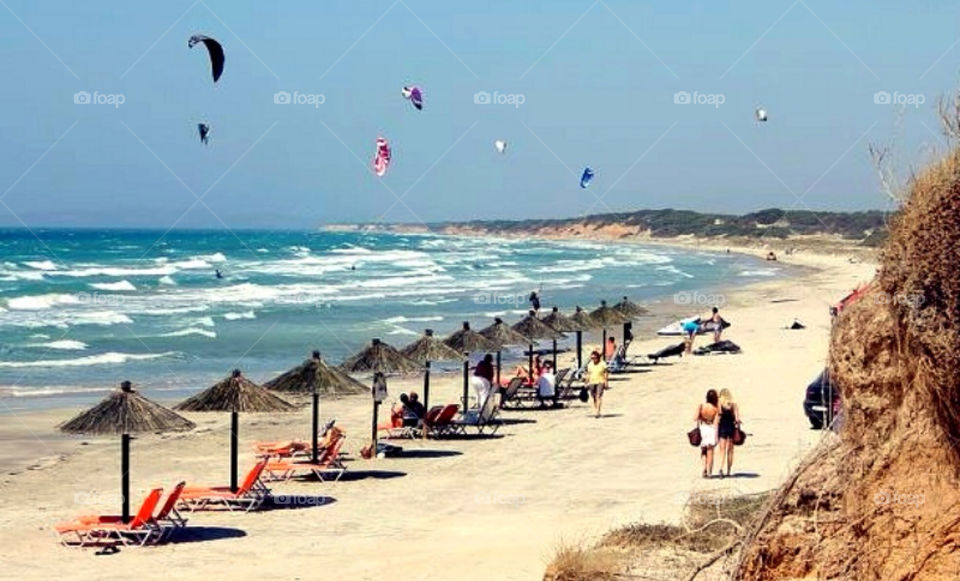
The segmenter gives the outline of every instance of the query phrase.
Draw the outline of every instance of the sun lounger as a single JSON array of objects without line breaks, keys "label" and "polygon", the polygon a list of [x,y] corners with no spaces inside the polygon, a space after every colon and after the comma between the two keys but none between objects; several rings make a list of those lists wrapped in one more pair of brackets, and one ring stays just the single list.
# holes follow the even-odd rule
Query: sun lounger
[{"label": "sun lounger", "polygon": [[181,509],[194,511],[222,509],[251,511],[259,508],[270,494],[270,490],[261,482],[261,476],[268,461],[262,459],[252,468],[235,493],[228,487],[185,487],[181,493],[178,505]]},{"label": "sun lounger", "polygon": [[163,492],[162,488],[154,488],[146,497],[139,510],[129,523],[123,523],[121,518],[106,517],[104,521],[88,516],[86,522],[78,521],[59,523],[54,528],[60,538],[61,543],[67,546],[113,546],[120,544],[131,546],[142,546],[155,539],[159,539],[161,532],[153,523],[153,513],[159,502]]},{"label": "sun lounger", "polygon": [[502,423],[496,416],[500,407],[495,403],[494,398],[488,398],[487,402],[481,410],[468,410],[458,419],[451,421],[451,426],[457,433],[466,434],[468,429],[472,428],[477,430],[477,434],[483,434],[485,430],[489,430],[490,435],[494,435]]},{"label": "sun lounger", "polygon": [[254,444],[254,451],[257,456],[263,458],[272,458],[270,457],[285,458],[292,457],[310,451],[310,443],[300,440],[292,440],[284,442],[280,441],[274,442],[258,442]]},{"label": "sun lounger", "polygon": [[[181,494],[186,485],[186,481],[181,481],[172,490],[157,514],[148,520],[148,524],[154,527],[158,531],[158,536],[149,542],[161,542],[186,526],[187,520],[175,508]],[[83,515],[76,518],[77,522],[88,523],[117,523],[122,522],[122,515]]]},{"label": "sun lounger", "polygon": [[455,431],[454,427],[452,423],[459,409],[459,404],[448,404],[441,407],[440,412],[430,421],[425,424],[426,434],[427,437],[442,437]]},{"label": "sun lounger", "polygon": [[[328,481],[330,473],[334,474],[334,481],[338,481],[346,469],[340,458],[340,453],[345,437],[340,437],[319,457],[317,463],[307,460],[280,460],[267,462],[264,468],[264,477],[268,480],[274,481],[279,480],[285,481],[298,476],[313,474],[321,481]],[[324,478],[325,473],[329,476]]]}]

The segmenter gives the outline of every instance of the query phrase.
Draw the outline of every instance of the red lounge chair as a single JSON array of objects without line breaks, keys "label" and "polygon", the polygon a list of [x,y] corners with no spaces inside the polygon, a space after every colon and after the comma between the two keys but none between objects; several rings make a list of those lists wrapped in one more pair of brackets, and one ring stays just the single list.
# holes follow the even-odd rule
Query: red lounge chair
[{"label": "red lounge chair", "polygon": [[427,424],[427,435],[434,437],[441,437],[453,432],[455,430],[452,422],[459,410],[459,405],[455,404],[446,404],[433,420]]},{"label": "red lounge chair", "polygon": [[[184,480],[174,487],[156,516],[149,519],[147,524],[152,526],[158,534],[156,538],[149,542],[159,542],[169,538],[174,532],[186,527],[187,520],[178,513],[175,507],[186,484]],[[76,518],[77,522],[89,524],[98,523],[118,523],[122,521],[121,515],[83,515]]]},{"label": "red lounge chair", "polygon": [[252,468],[236,491],[232,492],[229,487],[185,487],[181,493],[178,506],[182,509],[194,511],[205,510],[224,509],[232,511],[236,509],[250,511],[259,508],[270,494],[270,490],[263,484],[260,478],[268,461],[263,459]]},{"label": "red lounge chair", "polygon": [[321,481],[326,481],[323,473],[335,473],[334,481],[338,480],[347,469],[340,459],[340,451],[346,437],[339,437],[328,449],[324,450],[316,463],[308,460],[304,461],[294,461],[285,459],[268,462],[264,470],[266,478],[271,481],[280,480],[286,481],[296,476],[302,476],[312,473]]},{"label": "red lounge chair", "polygon": [[151,524],[153,513],[158,504],[163,492],[162,488],[154,488],[146,497],[139,510],[129,523],[123,523],[121,517],[114,520],[110,517],[104,517],[109,520],[86,522],[77,521],[62,523],[55,525],[55,530],[59,535],[61,543],[67,546],[99,546],[123,544],[130,546],[135,545],[142,546],[159,537],[159,530]]}]

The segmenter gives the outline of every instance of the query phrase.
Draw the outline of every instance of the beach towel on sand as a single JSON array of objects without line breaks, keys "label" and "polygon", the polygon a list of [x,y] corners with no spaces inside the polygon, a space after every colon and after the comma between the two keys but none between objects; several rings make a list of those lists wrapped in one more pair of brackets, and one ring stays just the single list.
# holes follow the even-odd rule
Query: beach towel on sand
[{"label": "beach towel on sand", "polygon": [[664,358],[674,356],[682,357],[685,350],[685,346],[684,343],[678,343],[664,348],[656,352],[648,354],[647,357],[657,363],[660,358]]}]

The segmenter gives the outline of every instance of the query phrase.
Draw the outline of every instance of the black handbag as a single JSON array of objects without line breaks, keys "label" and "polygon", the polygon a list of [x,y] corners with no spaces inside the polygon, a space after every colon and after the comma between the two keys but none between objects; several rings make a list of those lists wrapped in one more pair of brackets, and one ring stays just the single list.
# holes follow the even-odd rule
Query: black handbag
[{"label": "black handbag", "polygon": [[699,427],[695,427],[694,429],[690,430],[687,434],[690,445],[695,447],[700,446],[702,441],[702,437],[700,432]]},{"label": "black handbag", "polygon": [[734,445],[737,446],[743,445],[747,437],[747,433],[746,433],[738,426],[736,426],[732,439]]},{"label": "black handbag", "polygon": [[589,395],[588,391],[586,387],[582,387],[580,391],[578,397],[580,401],[585,403],[589,401]]}]

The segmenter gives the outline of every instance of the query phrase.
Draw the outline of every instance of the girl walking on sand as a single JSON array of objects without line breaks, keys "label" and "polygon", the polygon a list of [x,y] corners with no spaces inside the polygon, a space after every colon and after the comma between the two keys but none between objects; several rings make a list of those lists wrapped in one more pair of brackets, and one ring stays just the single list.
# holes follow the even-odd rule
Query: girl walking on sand
[{"label": "girl walking on sand", "polygon": [[726,388],[719,391],[718,445],[720,460],[720,477],[724,478],[724,465],[726,465],[726,477],[731,475],[734,450],[733,438],[740,425],[739,409],[733,398],[732,393]]},{"label": "girl walking on sand", "polygon": [[601,414],[602,401],[604,389],[606,389],[609,375],[606,363],[602,358],[599,350],[594,350],[591,354],[591,359],[586,366],[587,384],[592,396],[592,401],[595,412],[595,417],[599,418]]},{"label": "girl walking on sand", "polygon": [[700,432],[701,440],[700,448],[703,465],[702,478],[708,478],[712,476],[714,453],[714,448],[717,443],[717,426],[719,418],[718,397],[716,390],[710,389],[706,394],[706,402],[699,405],[696,412],[695,421]]}]

